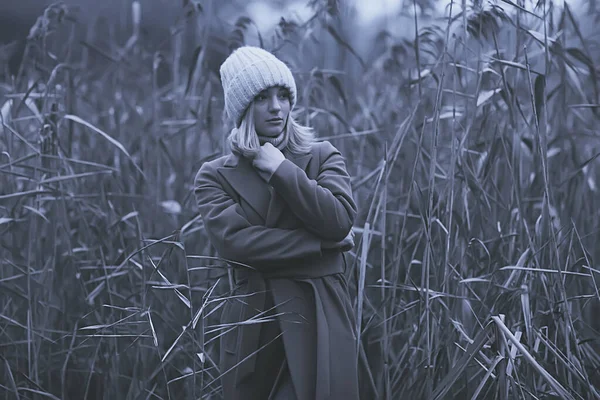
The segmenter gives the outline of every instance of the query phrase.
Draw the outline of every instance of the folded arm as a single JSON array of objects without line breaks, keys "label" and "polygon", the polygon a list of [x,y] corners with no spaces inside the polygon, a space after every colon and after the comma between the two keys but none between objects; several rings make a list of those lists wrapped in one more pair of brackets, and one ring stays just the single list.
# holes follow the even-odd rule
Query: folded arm
[{"label": "folded arm", "polygon": [[312,257],[321,256],[321,239],[304,229],[287,230],[256,225],[251,225],[245,216],[242,209],[223,189],[216,175],[217,171],[209,163],[205,163],[196,175],[194,191],[198,207],[203,219],[207,234],[211,242],[221,257],[233,261],[252,265],[257,268],[272,264]]},{"label": "folded arm", "polygon": [[347,236],[353,225],[357,212],[357,208],[352,196],[351,179],[346,169],[344,159],[339,151],[328,142],[322,142],[321,147],[321,165],[316,180],[309,179],[304,171],[289,160],[283,161],[271,177],[269,182],[287,203],[292,211],[304,224],[309,231],[326,240],[341,241]]}]

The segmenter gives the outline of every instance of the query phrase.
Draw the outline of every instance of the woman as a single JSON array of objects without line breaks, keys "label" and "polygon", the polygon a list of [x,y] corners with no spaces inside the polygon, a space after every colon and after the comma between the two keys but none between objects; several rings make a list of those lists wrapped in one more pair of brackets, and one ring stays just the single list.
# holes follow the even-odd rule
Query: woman
[{"label": "woman", "polygon": [[344,159],[338,150],[328,142],[316,143],[311,130],[298,124],[290,114],[296,102],[296,85],[290,69],[272,54],[260,48],[245,46],[236,50],[225,60],[220,69],[227,113],[236,125],[229,136],[230,154],[202,165],[195,179],[195,196],[209,239],[221,257],[230,261],[234,268],[235,292],[223,307],[222,322],[231,328],[221,336],[220,363],[224,399],[295,399],[302,400],[325,399],[356,400],[358,396],[355,321],[344,276],[345,262],[343,252],[354,247],[352,227],[357,212]]}]

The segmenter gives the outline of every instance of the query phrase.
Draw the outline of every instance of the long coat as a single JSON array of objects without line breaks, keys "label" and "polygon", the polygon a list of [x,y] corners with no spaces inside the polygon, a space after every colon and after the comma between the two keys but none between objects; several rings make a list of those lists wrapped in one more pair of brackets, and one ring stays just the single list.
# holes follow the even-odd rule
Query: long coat
[{"label": "long coat", "polygon": [[[358,399],[358,388],[355,319],[343,273],[346,265],[343,253],[336,250],[321,250],[322,240],[339,241],[344,239],[352,228],[356,215],[356,208],[343,156],[330,142],[315,143],[310,153],[299,156],[283,150],[286,157],[267,183],[247,159],[233,153],[203,164],[195,177],[195,195],[208,237],[221,257],[233,262],[234,267],[241,263],[251,268],[235,268],[236,274],[245,278],[239,296],[243,301],[229,301],[224,308],[221,321],[224,325],[254,319],[265,310],[265,288],[270,287],[278,315],[286,315],[279,319],[288,366],[298,400],[353,400]],[[259,350],[260,323],[244,324],[222,335],[220,365],[226,399],[250,399],[250,394],[237,389],[241,381],[248,378],[254,370],[256,358],[251,355]],[[304,284],[310,285],[313,295],[307,296]]]}]

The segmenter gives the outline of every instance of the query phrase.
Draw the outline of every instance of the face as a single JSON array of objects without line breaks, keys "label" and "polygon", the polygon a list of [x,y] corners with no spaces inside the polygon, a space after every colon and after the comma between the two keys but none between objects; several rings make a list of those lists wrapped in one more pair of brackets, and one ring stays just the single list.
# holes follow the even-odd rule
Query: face
[{"label": "face", "polygon": [[291,106],[289,90],[283,87],[275,86],[264,90],[257,95],[254,100],[254,114],[253,114],[256,131],[259,135],[273,137],[277,136],[283,131],[289,115]]}]

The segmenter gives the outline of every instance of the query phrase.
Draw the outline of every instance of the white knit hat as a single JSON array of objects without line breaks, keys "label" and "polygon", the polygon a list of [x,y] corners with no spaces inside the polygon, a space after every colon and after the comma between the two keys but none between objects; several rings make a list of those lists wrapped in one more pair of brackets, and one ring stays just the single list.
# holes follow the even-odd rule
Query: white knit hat
[{"label": "white knit hat", "polygon": [[244,112],[258,93],[272,86],[282,86],[287,88],[290,92],[291,109],[295,105],[297,96],[295,81],[291,71],[282,61],[266,50],[251,46],[243,46],[235,50],[223,63],[220,68],[220,72],[225,100],[225,108],[229,117],[235,121],[237,127],[239,127]]}]

